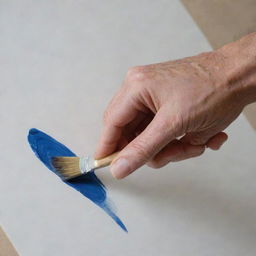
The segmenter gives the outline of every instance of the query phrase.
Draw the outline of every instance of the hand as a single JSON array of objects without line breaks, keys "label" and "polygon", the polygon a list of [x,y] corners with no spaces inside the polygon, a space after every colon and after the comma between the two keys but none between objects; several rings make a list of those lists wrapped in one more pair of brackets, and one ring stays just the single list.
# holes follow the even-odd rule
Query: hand
[{"label": "hand", "polygon": [[245,103],[241,96],[243,92],[234,85],[235,81],[230,78],[227,68],[225,55],[220,51],[214,51],[183,59],[156,64],[131,68],[126,75],[123,85],[119,91],[114,97],[107,108],[104,115],[104,125],[100,141],[94,157],[100,158],[121,149],[121,151],[111,165],[111,172],[115,178],[123,178],[131,173],[141,166],[147,163],[150,167],[159,168],[170,162],[183,160],[201,155],[207,147],[217,151],[227,139],[227,135],[223,131],[243,110]]}]

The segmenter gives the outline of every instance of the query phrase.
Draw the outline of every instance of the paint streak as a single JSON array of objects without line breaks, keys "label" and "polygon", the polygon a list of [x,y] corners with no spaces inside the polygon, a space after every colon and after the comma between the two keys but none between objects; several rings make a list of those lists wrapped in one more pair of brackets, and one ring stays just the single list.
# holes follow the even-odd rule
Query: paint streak
[{"label": "paint streak", "polygon": [[[106,188],[102,182],[98,179],[94,172],[92,172],[85,175],[73,179],[68,181],[62,181],[72,187],[78,191],[93,202],[104,210],[123,230],[127,232],[127,230],[125,226],[120,219],[115,213],[111,207],[110,202],[107,197],[107,193]],[[48,135],[39,130],[34,128],[29,130],[28,139],[29,143],[32,149],[38,158],[43,162],[46,167],[58,175],[51,162],[52,157],[61,156],[77,156],[65,146]]]}]

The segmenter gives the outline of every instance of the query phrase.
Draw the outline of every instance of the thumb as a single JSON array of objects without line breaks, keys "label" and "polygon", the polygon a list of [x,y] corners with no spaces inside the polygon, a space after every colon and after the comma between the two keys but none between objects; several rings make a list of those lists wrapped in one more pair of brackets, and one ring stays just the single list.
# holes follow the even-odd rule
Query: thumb
[{"label": "thumb", "polygon": [[166,111],[160,109],[157,113],[154,118],[144,131],[132,141],[124,148],[121,151],[111,165],[110,170],[112,174],[115,178],[120,179],[125,177],[143,165],[147,162],[164,147],[171,141],[181,134],[179,130],[180,126],[176,118],[170,118],[169,114],[167,118]]}]

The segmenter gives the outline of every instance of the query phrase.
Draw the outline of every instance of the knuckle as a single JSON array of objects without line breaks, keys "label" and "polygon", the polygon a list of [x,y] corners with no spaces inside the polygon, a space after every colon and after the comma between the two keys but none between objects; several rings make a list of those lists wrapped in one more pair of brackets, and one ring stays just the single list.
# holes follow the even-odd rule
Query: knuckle
[{"label": "knuckle", "polygon": [[190,139],[190,143],[193,145],[199,145],[203,143],[203,142],[202,138],[198,137],[194,137]]},{"label": "knuckle", "polygon": [[162,131],[167,133],[171,135],[171,136],[178,137],[185,133],[184,132],[182,118],[177,114],[175,115],[174,115],[170,118],[169,119],[160,121],[159,124]]},{"label": "knuckle", "polygon": [[166,164],[163,164],[157,161],[153,160],[152,160],[148,162],[147,165],[152,168],[157,169],[158,169],[164,166]]},{"label": "knuckle", "polygon": [[205,148],[201,149],[201,151],[196,151],[198,152],[193,153],[189,156],[190,158],[194,157],[198,157],[202,155],[204,153],[205,149],[203,149]]},{"label": "knuckle", "polygon": [[201,145],[206,143],[207,142],[207,138],[203,136],[197,135],[195,135],[191,137],[189,141],[190,141],[190,144],[195,145]]},{"label": "knuckle", "polygon": [[137,157],[139,159],[144,162],[148,160],[149,158],[150,160],[150,154],[148,150],[146,148],[144,143],[140,142],[132,142],[131,146]]},{"label": "knuckle", "polygon": [[126,78],[129,81],[142,81],[146,80],[149,76],[150,72],[149,72],[147,67],[145,66],[137,66],[129,68],[127,73]]}]

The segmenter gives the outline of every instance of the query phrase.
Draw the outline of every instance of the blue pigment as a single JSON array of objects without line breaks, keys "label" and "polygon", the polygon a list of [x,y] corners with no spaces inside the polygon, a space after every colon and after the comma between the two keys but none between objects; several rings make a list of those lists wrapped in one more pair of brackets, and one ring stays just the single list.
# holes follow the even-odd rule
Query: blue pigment
[{"label": "blue pigment", "polygon": [[[72,187],[104,210],[123,230],[127,232],[127,230],[125,226],[120,219],[115,213],[111,207],[110,202],[107,197],[107,192],[106,188],[102,182],[97,177],[93,171],[87,174],[73,179],[68,181],[63,182]],[[46,167],[57,175],[58,175],[51,162],[52,157],[61,156],[77,156],[65,146],[48,135],[39,130],[34,128],[29,130],[28,139],[29,143],[32,149],[38,158],[43,162]]]}]

